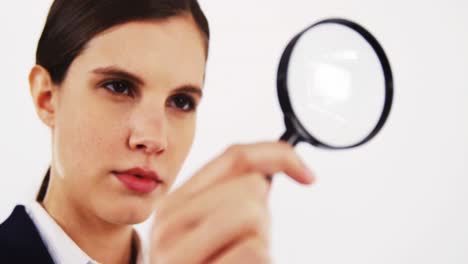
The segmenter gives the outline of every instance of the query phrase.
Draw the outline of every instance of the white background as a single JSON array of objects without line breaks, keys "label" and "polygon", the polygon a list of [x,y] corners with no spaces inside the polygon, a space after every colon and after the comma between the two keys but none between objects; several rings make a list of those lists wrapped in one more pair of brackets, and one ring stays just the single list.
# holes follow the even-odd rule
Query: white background
[{"label": "white background", "polygon": [[[277,139],[284,127],[276,95],[275,74],[281,52],[291,37],[304,27],[323,18],[340,16],[357,21],[374,33],[386,50],[394,71],[396,95],[393,109],[388,123],[374,141],[358,149],[339,152],[324,151],[305,145],[298,145],[297,150],[318,175],[316,186],[304,188],[281,176],[276,178],[271,196],[273,223],[273,255],[276,263],[468,263],[468,24],[468,2],[460,0],[430,1],[384,0],[240,0],[236,1],[200,0],[211,23],[212,37],[205,98],[200,111],[196,142],[180,178],[185,179],[199,167],[230,144]],[[49,132],[36,117],[28,91],[27,74],[34,61],[35,49],[51,0],[36,0],[1,1],[0,6],[0,118],[1,122],[0,139],[0,220],[5,219],[16,204],[31,200],[50,161],[50,145]]]}]

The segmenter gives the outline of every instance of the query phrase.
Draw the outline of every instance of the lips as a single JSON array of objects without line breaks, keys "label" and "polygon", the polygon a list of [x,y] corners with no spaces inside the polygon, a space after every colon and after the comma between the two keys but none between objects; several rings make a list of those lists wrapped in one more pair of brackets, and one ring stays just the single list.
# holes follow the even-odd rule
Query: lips
[{"label": "lips", "polygon": [[123,185],[129,189],[136,192],[141,193],[149,193],[153,191],[158,186],[163,183],[163,182],[156,172],[140,168],[133,168],[128,170],[122,171],[114,171],[112,172]]}]

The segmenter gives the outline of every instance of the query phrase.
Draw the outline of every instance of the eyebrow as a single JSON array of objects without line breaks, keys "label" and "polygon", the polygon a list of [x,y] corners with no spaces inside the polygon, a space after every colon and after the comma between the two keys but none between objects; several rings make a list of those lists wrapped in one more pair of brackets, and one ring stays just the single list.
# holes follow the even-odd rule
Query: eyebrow
[{"label": "eyebrow", "polygon": [[201,90],[198,86],[192,85],[184,85],[180,87],[173,90],[176,93],[191,93],[196,95],[201,99],[203,96],[202,88]]},{"label": "eyebrow", "polygon": [[[97,68],[91,71],[92,73],[102,75],[115,77],[120,78],[137,83],[137,84],[142,86],[146,84],[145,83],[142,78],[117,66],[110,66],[104,67]],[[185,84],[173,90],[173,92],[182,92],[195,94],[202,99],[203,94],[202,90],[199,86],[191,84]]]},{"label": "eyebrow", "polygon": [[108,66],[110,67],[105,67],[97,68],[91,71],[92,73],[97,74],[116,77],[124,79],[135,82],[140,85],[144,85],[145,83],[141,78],[134,74],[127,71],[116,66]]}]

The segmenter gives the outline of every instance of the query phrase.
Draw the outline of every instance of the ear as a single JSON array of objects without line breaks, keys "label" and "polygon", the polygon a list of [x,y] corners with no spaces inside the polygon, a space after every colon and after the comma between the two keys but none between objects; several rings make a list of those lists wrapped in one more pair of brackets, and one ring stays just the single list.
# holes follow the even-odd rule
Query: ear
[{"label": "ear", "polygon": [[31,70],[29,77],[30,92],[38,115],[42,122],[51,128],[54,126],[54,115],[56,108],[57,87],[53,83],[50,75],[48,71],[43,67],[39,65],[35,65]]}]

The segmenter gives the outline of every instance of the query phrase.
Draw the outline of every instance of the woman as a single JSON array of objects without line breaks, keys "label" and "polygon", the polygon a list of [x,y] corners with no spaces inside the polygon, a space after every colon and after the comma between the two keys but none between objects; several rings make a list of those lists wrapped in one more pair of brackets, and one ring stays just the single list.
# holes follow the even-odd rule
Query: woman
[{"label": "woman", "polygon": [[[15,263],[268,263],[268,221],[267,199],[268,183],[263,175],[283,171],[299,182],[307,184],[312,182],[312,175],[286,143],[262,143],[231,147],[200,170],[183,186],[172,193],[168,193],[192,144],[196,119],[196,109],[201,99],[209,39],[208,23],[197,2],[192,0],[54,0],[38,45],[36,63],[29,76],[31,94],[39,119],[51,129],[52,143],[51,166],[42,185],[37,201],[29,205],[16,207],[13,213],[0,227],[0,262]],[[145,221],[155,209],[158,215],[153,227],[148,254],[143,250],[131,225]]]}]

